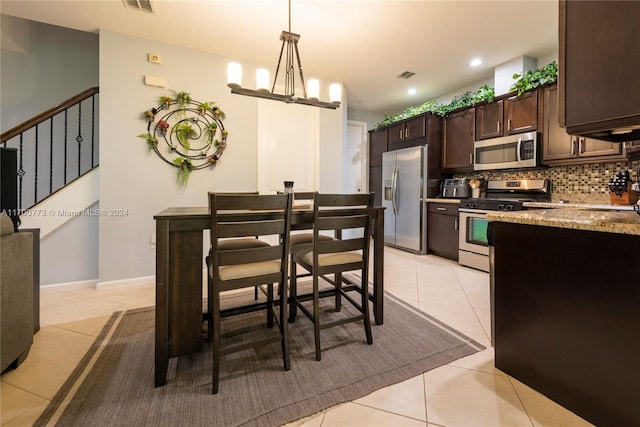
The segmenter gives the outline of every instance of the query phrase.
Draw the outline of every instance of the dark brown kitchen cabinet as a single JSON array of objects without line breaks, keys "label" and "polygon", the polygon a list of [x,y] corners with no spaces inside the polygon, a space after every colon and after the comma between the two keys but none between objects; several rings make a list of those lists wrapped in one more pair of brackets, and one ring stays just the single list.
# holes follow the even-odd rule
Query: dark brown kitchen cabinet
[{"label": "dark brown kitchen cabinet", "polygon": [[567,127],[567,133],[620,142],[640,139],[640,79],[638,75],[640,68],[638,17],[640,17],[640,1],[588,1],[560,0],[559,5],[559,111],[560,125]]},{"label": "dark brown kitchen cabinet", "polygon": [[369,130],[369,166],[382,166],[382,154],[387,151],[387,128],[379,130]]},{"label": "dark brown kitchen cabinet", "polygon": [[640,141],[631,141],[626,143],[626,151],[627,157],[631,159],[635,159],[640,158]]},{"label": "dark brown kitchen cabinet", "polygon": [[542,115],[538,100],[538,90],[534,90],[518,96],[513,95],[488,104],[480,105],[475,107],[475,139],[480,140],[527,132],[536,131],[538,128],[539,119]]},{"label": "dark brown kitchen cabinet", "polygon": [[538,128],[539,106],[538,98],[539,90],[534,90],[518,96],[512,96],[504,100],[504,134],[508,135],[526,132],[536,131]]},{"label": "dark brown kitchen cabinet", "polygon": [[476,140],[488,139],[503,136],[503,120],[504,100],[498,100],[498,101],[478,106],[475,107],[475,136]]},{"label": "dark brown kitchen cabinet", "polygon": [[444,119],[443,157],[442,167],[445,172],[464,172],[473,170],[473,148],[475,137],[475,108],[471,108],[451,114]]},{"label": "dark brown kitchen cabinet", "polygon": [[422,115],[399,123],[391,126],[388,129],[388,149],[392,150],[425,144],[426,130],[426,116]]},{"label": "dark brown kitchen cabinet", "polygon": [[369,167],[369,191],[374,193],[374,206],[382,206],[382,166]]},{"label": "dark brown kitchen cabinet", "polygon": [[382,202],[382,154],[387,151],[387,129],[371,130],[369,132],[369,191],[375,193],[374,198],[374,203],[376,206],[380,206]]},{"label": "dark brown kitchen cabinet", "polygon": [[573,164],[608,161],[624,160],[626,155],[623,151],[622,144],[588,138],[583,136],[569,135],[566,130],[559,125],[558,118],[558,99],[557,84],[545,88],[543,93],[544,115],[542,163],[547,164]]},{"label": "dark brown kitchen cabinet", "polygon": [[427,221],[428,225],[427,240],[428,252],[446,258],[457,261],[458,259],[458,237],[459,221],[458,204],[447,203],[427,202],[428,217]]}]

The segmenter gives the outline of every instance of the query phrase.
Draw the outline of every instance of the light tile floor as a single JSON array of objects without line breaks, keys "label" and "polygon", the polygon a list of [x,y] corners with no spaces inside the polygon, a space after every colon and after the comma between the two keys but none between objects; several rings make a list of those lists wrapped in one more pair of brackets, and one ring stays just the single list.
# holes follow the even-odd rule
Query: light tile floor
[{"label": "light tile floor", "polygon": [[[486,273],[460,266],[454,262],[434,256],[420,256],[389,248],[385,248],[385,286],[387,290],[485,345],[487,349],[395,385],[387,387],[355,401],[336,406],[314,416],[292,423],[297,426],[420,426],[424,427],[487,426],[591,426],[587,422],[532,389],[494,368],[492,348],[490,344],[489,277]],[[1,426],[31,426],[89,347],[113,311],[153,305],[155,301],[154,284],[127,287],[102,289],[84,288],[43,289],[41,296],[41,329],[34,337],[34,343],[27,359],[17,370],[7,372],[1,377]]]}]

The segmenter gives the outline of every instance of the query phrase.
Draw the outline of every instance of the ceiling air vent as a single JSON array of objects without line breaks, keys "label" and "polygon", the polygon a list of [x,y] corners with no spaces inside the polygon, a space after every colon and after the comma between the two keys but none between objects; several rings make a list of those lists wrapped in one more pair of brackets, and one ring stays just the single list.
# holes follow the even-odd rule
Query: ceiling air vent
[{"label": "ceiling air vent", "polygon": [[125,7],[131,9],[138,10],[151,13],[154,13],[153,6],[152,8],[151,0],[122,0]]},{"label": "ceiling air vent", "polygon": [[417,73],[409,71],[405,71],[396,77],[403,79],[408,79],[412,77]]}]

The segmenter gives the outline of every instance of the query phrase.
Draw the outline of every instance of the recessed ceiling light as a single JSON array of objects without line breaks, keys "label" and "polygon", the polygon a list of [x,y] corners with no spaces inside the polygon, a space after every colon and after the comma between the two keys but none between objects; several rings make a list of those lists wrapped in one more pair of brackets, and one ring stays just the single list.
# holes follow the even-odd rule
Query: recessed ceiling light
[{"label": "recessed ceiling light", "polygon": [[470,62],[470,66],[475,67],[476,67],[482,64],[482,60],[479,58],[475,58]]},{"label": "recessed ceiling light", "polygon": [[410,95],[415,95],[417,92],[415,88],[411,88],[409,89],[408,89],[407,93]]}]

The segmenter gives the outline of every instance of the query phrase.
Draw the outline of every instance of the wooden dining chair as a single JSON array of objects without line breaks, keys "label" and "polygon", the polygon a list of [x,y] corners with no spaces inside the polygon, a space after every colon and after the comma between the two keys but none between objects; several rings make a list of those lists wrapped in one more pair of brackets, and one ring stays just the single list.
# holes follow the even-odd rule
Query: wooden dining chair
[{"label": "wooden dining chair", "polygon": [[[243,249],[248,248],[269,246],[268,243],[261,240],[256,236],[245,238],[234,238],[222,240],[218,242],[218,250],[224,250]],[[218,192],[215,194],[234,195],[257,195],[260,193],[256,191],[257,192],[223,192],[225,193]],[[254,299],[258,299],[259,288],[257,285],[254,290]],[[208,320],[210,317],[206,312],[203,317]],[[210,333],[207,339],[211,338]],[[211,248],[210,247],[209,256],[211,252]]]},{"label": "wooden dining chair", "polygon": [[[373,193],[365,194],[326,194],[314,193],[314,221],[312,242],[298,245],[291,253],[289,322],[294,322],[299,308],[314,324],[314,332],[316,360],[321,360],[321,351],[320,330],[352,322],[363,321],[367,344],[373,344],[369,311],[368,268],[369,264],[370,230],[373,202]],[[324,321],[320,308],[320,297],[336,296],[335,311],[340,311],[339,296],[356,308],[359,314],[355,316],[344,316],[337,319]],[[299,264],[312,274],[312,292],[299,295],[297,287],[297,268]],[[360,285],[349,279],[347,286],[343,286],[342,272],[360,271]],[[332,231],[342,234],[341,239],[320,240],[321,232]],[[331,285],[330,289],[319,291],[320,278]],[[359,300],[353,297],[353,293],[358,294]],[[334,274],[334,280],[326,276]],[[312,301],[311,307],[304,302]]]},{"label": "wooden dining chair", "polygon": [[[296,249],[299,245],[308,244],[313,242],[313,232],[303,231],[292,231],[290,239],[290,253]],[[299,201],[301,200],[308,201],[311,206],[316,192],[294,192],[294,200]],[[322,240],[332,240],[334,236],[323,234],[319,234],[318,238]],[[298,272],[298,278],[311,276],[309,271],[305,271],[303,272]],[[295,202],[294,207],[295,209]]]},{"label": "wooden dining chair", "polygon": [[[290,370],[290,359],[288,343],[287,302],[287,276],[290,226],[291,222],[292,195],[229,195],[209,193],[209,203],[211,207],[211,253],[208,259],[208,310],[211,315],[210,332],[212,336],[213,356],[213,381],[212,390],[214,394],[218,392],[221,355],[244,350],[255,346],[267,344],[277,341],[281,342],[284,370]],[[266,310],[268,328],[276,324],[279,330],[279,335],[269,334],[256,341],[244,341],[221,348],[221,319],[232,316],[241,315],[258,310]],[[220,303],[221,293],[232,290],[255,287],[260,285],[267,285],[266,302],[251,301],[244,305],[221,309]],[[255,238],[255,236],[262,237],[275,236],[274,243],[266,246],[253,246],[219,250],[220,239],[235,238]],[[274,283],[278,283],[278,303],[274,301]]]}]

